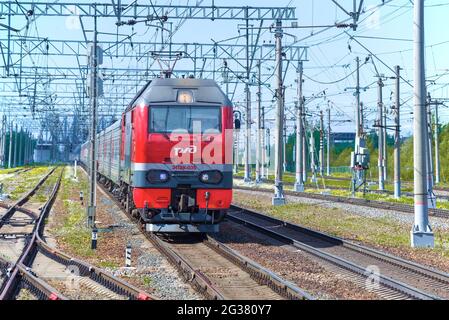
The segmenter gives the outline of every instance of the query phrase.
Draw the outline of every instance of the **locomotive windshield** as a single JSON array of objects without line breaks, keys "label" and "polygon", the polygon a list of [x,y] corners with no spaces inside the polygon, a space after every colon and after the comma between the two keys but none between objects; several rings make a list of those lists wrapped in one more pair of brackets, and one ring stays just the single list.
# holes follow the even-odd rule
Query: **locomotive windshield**
[{"label": "locomotive windshield", "polygon": [[149,123],[149,130],[153,133],[170,133],[176,131],[183,130],[190,133],[212,131],[221,132],[221,107],[197,106],[150,106]]}]

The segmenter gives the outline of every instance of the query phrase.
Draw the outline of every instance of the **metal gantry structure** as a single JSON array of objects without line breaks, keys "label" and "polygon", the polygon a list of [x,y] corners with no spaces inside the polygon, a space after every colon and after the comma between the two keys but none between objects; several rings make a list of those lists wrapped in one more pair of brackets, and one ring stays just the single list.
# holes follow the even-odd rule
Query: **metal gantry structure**
[{"label": "metal gantry structure", "polygon": [[[91,178],[88,220],[90,226],[95,229],[95,135],[98,130],[116,120],[124,108],[143,84],[152,78],[161,76],[207,78],[215,79],[235,104],[235,108],[244,126],[235,136],[235,171],[239,170],[240,145],[243,141],[243,178],[246,183],[261,183],[269,178],[270,151],[274,143],[274,186],[273,205],[285,204],[283,177],[286,167],[286,146],[290,122],[294,128],[295,190],[303,193],[308,172],[312,171],[312,179],[331,174],[331,107],[313,112],[307,106],[318,99],[326,100],[326,94],[305,97],[304,65],[309,60],[308,47],[285,39],[285,30],[299,28],[294,7],[257,7],[206,5],[201,0],[195,5],[162,5],[136,1],[125,4],[120,1],[101,3],[13,1],[1,1],[0,6],[0,17],[7,17],[6,28],[0,30],[1,62],[0,96],[3,114],[0,161],[11,166],[19,165],[17,157],[22,159],[20,142],[15,144],[18,123],[32,131],[25,134],[31,146],[49,136],[53,144],[59,145],[67,141],[66,150],[71,150],[90,137],[91,149]],[[415,224],[411,234],[413,246],[431,246],[432,235],[427,216],[429,196],[432,192],[433,180],[431,155],[432,139],[425,106],[435,105],[435,182],[439,183],[438,100],[426,102],[425,76],[423,67],[424,27],[422,1],[415,1],[415,50],[416,54],[414,127],[419,137],[415,139]],[[376,127],[378,134],[378,190],[384,190],[387,177],[387,129],[394,130],[394,197],[401,198],[400,161],[401,129],[400,67],[396,66],[391,77],[378,76],[377,86],[378,90]],[[367,157],[365,145],[365,127],[367,123],[361,92],[365,89],[360,82],[361,67],[368,62],[357,57],[355,61],[355,141],[352,159],[354,193],[364,183]],[[220,20],[238,23],[238,36],[227,40],[213,39],[208,42],[176,41],[173,36],[186,20],[198,20],[207,23]],[[79,40],[30,35],[27,29],[41,17],[52,19],[67,17],[76,19],[81,27],[82,36]],[[331,1],[348,16],[349,24],[335,23],[335,28],[349,27],[356,31],[363,12],[364,1],[354,1],[351,12],[336,1]],[[393,111],[394,125],[389,126],[383,92],[386,79],[395,79]],[[161,34],[161,40],[155,36],[149,41],[138,40],[134,27],[140,23]],[[164,59],[177,61],[176,68],[164,71],[158,66]],[[315,131],[319,128],[319,151],[315,151]],[[17,21],[25,17],[26,23],[24,29],[17,29]],[[97,45],[101,50],[104,60],[102,65],[97,60]],[[92,46],[95,54],[90,63],[85,59]],[[287,74],[295,75],[297,85],[287,82]],[[268,39],[263,40],[263,30],[270,31]],[[25,161],[29,161],[31,152],[26,150]],[[290,87],[296,90],[296,94],[287,94]],[[324,111],[328,112],[325,130]]]}]

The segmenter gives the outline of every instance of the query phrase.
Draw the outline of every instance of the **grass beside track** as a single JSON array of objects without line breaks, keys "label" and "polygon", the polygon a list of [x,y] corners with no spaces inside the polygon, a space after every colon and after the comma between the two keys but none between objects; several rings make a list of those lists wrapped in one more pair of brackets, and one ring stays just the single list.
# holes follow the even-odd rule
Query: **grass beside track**
[{"label": "grass beside track", "polygon": [[0,168],[0,175],[15,173],[17,171],[21,169],[22,168]]},{"label": "grass beside track", "polygon": [[[351,180],[338,180],[330,178],[323,178],[318,175],[316,184],[310,181],[310,173],[308,173],[308,179],[304,186],[314,188],[318,187],[322,189],[326,187],[336,187],[344,189],[350,190],[351,184]],[[283,177],[283,181],[287,183],[295,183],[295,174],[290,172],[284,172]],[[390,181],[385,181],[385,190],[392,192],[394,191],[394,184]],[[373,183],[366,189],[371,190],[377,190],[377,183],[373,180],[367,177],[367,182],[371,182]],[[412,192],[413,190],[412,185],[405,185],[403,184],[401,188],[402,192]],[[351,178],[346,174],[338,174],[336,173],[331,176],[337,178]],[[239,177],[244,177],[244,173],[242,170],[237,173],[234,173],[234,176]],[[274,175],[269,175],[268,178],[270,180],[274,180]],[[255,174],[253,169],[252,174],[252,179],[255,179]]]},{"label": "grass beside track", "polygon": [[[58,196],[52,210],[46,232],[56,240],[57,247],[67,254],[112,272],[119,270],[124,264],[124,249],[133,236],[126,229],[118,227],[110,227],[116,224],[110,215],[112,208],[112,202],[97,189],[97,227],[105,232],[98,232],[98,246],[96,250],[91,250],[91,229],[87,227],[87,208],[89,184],[86,174],[79,168],[77,174],[77,180],[73,179],[73,166],[67,166],[62,179]],[[151,275],[144,270],[138,270],[129,274],[125,273],[119,276],[129,282],[149,292],[153,292]],[[133,250],[133,265],[137,266],[137,257],[144,252],[136,246]],[[79,201],[79,191],[84,192],[84,205]]]},{"label": "grass beside track", "polygon": [[435,249],[410,249],[410,226],[389,217],[370,217],[357,215],[335,207],[325,207],[316,205],[297,203],[289,203],[283,206],[279,206],[275,207],[271,205],[271,197],[235,191],[234,194],[234,203],[241,205],[247,208],[262,212],[271,216],[340,237],[346,239],[374,246],[374,247],[390,249],[393,253],[401,253],[408,257],[418,257],[418,260],[431,265],[434,264],[449,271],[449,230],[438,229],[434,230],[435,236]]},{"label": "grass beside track", "polygon": [[2,181],[4,188],[3,192],[9,195],[11,200],[16,201],[27,192],[36,185],[41,178],[51,170],[51,166],[40,166],[38,167],[34,167],[30,170],[8,178]]},{"label": "grass beside track", "polygon": [[65,213],[62,218],[52,229],[52,234],[59,238],[60,242],[64,243],[64,246],[68,247],[70,251],[81,257],[91,257],[94,253],[94,251],[90,249],[91,245],[91,233],[86,224],[86,210],[80,201],[73,200],[73,194],[82,190],[87,195],[88,185],[87,179],[82,179],[85,177],[79,177],[77,182],[72,177],[73,173],[71,168],[66,168],[61,183],[58,197],[60,200],[62,205],[62,209]]},{"label": "grass beside track", "polygon": [[[311,183],[309,179],[305,184],[305,192],[314,193],[320,193],[328,187],[337,187],[342,189],[340,190],[331,189],[327,191],[332,195],[347,197],[352,197],[352,194],[350,190],[350,181],[346,180],[337,180],[322,178],[318,178],[317,183]],[[413,205],[414,201],[413,197],[404,195],[404,193],[400,199],[395,199],[393,195],[389,194],[375,193],[369,193],[363,194],[363,192],[356,192],[355,197],[364,199],[381,201],[395,203],[399,203]],[[438,198],[437,203],[437,209],[445,209],[449,210],[449,202]],[[283,179],[284,182],[291,183],[295,183],[295,177],[290,173],[285,173]],[[412,187],[402,186],[402,192],[413,192]],[[388,191],[393,192],[393,185],[386,183],[385,186],[385,190]],[[369,187],[368,190],[377,190],[377,184]],[[287,190],[294,190],[290,184],[283,187]],[[240,172],[234,176],[242,177],[244,173]],[[269,179],[274,180],[274,176],[269,176]]]}]

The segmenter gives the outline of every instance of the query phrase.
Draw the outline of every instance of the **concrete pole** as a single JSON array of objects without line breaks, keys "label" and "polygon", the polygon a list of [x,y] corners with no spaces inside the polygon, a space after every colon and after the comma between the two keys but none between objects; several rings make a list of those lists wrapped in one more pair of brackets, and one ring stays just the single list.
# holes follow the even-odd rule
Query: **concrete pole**
[{"label": "concrete pole", "polygon": [[322,109],[320,112],[320,143],[319,162],[320,164],[319,169],[320,171],[319,172],[322,177],[324,174],[324,115]]},{"label": "concrete pole", "polygon": [[270,129],[268,128],[266,128],[266,142],[265,146],[266,168],[266,174],[267,180],[269,177],[269,173],[271,160],[270,157],[271,151],[270,153],[271,148],[270,144],[271,142]]},{"label": "concrete pole", "polygon": [[91,100],[92,108],[90,152],[90,167],[89,196],[88,217],[87,224],[89,228],[95,229],[96,205],[96,175],[97,171],[96,142],[97,113],[97,105],[98,101],[97,96],[98,92],[97,81],[98,66],[97,45],[97,17],[95,14],[94,19],[94,40],[93,44],[94,48],[93,50],[94,54],[93,61],[93,65],[90,66],[93,78],[93,84]]},{"label": "concrete pole", "polygon": [[6,124],[6,115],[3,115],[2,122],[1,142],[1,147],[0,145],[1,151],[1,166],[4,167],[6,166],[6,149],[5,151],[6,143],[6,129],[7,131]]},{"label": "concrete pole", "polygon": [[258,81],[257,104],[257,110],[258,114],[257,119],[256,145],[256,183],[260,183],[261,181],[261,148],[262,120],[261,109],[262,103],[262,99],[261,75],[261,61],[259,61],[257,67],[258,65]]},{"label": "concrete pole", "polygon": [[261,138],[260,142],[261,150],[261,163],[261,172],[260,179],[265,181],[268,177],[266,172],[267,160],[267,153],[266,149],[267,149],[266,143],[265,120],[265,109],[263,105],[261,108],[261,117],[262,117],[260,121],[262,127],[261,128],[260,136]]},{"label": "concrete pole", "polygon": [[251,147],[251,94],[250,89],[248,84],[245,85],[246,101],[246,123],[244,147],[245,152],[244,157],[244,182],[251,182],[251,168],[250,161],[251,155],[250,151]]},{"label": "concrete pole", "polygon": [[394,197],[398,200],[401,196],[401,189],[400,156],[400,67],[396,65],[395,69],[396,73],[395,92],[395,129],[394,152]]},{"label": "concrete pole", "polygon": [[433,193],[434,181],[434,172],[432,156],[433,152],[432,143],[432,126],[431,103],[431,98],[429,93],[428,98],[428,103],[426,107],[427,110],[426,115],[426,120],[427,128],[426,132],[427,136],[427,182],[428,200],[428,204],[429,208],[436,208],[436,198]]},{"label": "concrete pole", "polygon": [[435,112],[434,133],[435,153],[435,184],[439,184],[440,182],[440,165],[439,144],[439,118],[438,105],[439,107],[438,101],[435,105]]},{"label": "concrete pole", "polygon": [[28,133],[26,129],[23,134],[23,165],[26,165],[27,163],[27,151],[28,137]]},{"label": "concrete pole", "polygon": [[382,89],[384,85],[382,80],[379,76],[378,85],[378,190],[383,191],[384,189],[384,136],[383,115],[383,100],[382,93],[383,95]]},{"label": "concrete pole", "polygon": [[[249,35],[249,21],[250,20],[246,19],[246,80],[245,84],[246,106],[246,132],[245,151],[244,182],[251,182],[251,171],[250,160],[251,138],[251,94],[249,85],[250,77],[250,66]],[[248,12],[246,9],[246,15]]]},{"label": "concrete pole", "polygon": [[14,139],[14,157],[13,166],[14,168],[17,167],[18,155],[18,127],[17,122],[15,126]]},{"label": "concrete pole", "polygon": [[303,162],[303,182],[304,184],[307,180],[307,144],[306,123],[307,125],[305,118],[305,108],[303,107],[304,112],[303,115],[302,119],[303,123],[303,131],[302,135],[303,141],[303,146],[302,150],[303,158],[302,156]]},{"label": "concrete pole", "polygon": [[[356,86],[355,90],[356,102],[355,118],[356,122],[356,130],[354,152],[354,157],[357,158],[357,155],[360,154],[360,146],[362,137],[363,117],[362,115],[363,109],[360,99],[360,61],[359,57],[356,57]],[[352,195],[355,196],[356,187],[356,183],[361,180],[361,174],[362,174],[361,170],[356,170],[356,168],[352,168],[352,184],[351,182],[352,190]],[[352,164],[352,158],[351,161]]]},{"label": "concrete pole", "polygon": [[18,166],[22,166],[23,164],[22,160],[23,156],[23,129],[22,126],[19,133],[18,148]]},{"label": "concrete pole", "polygon": [[28,152],[29,136],[28,132],[26,129],[24,136],[24,142],[25,140],[24,147],[24,165],[27,165],[28,163]]},{"label": "concrete pole", "polygon": [[11,122],[10,124],[9,141],[9,145],[8,162],[8,168],[11,168],[12,166],[12,161],[13,139],[13,126]]},{"label": "concrete pole", "polygon": [[262,147],[261,154],[262,159],[261,161],[262,165],[261,172],[261,180],[264,180],[268,178],[267,167],[267,149],[266,142],[265,121],[265,109],[262,105],[261,110],[261,134],[260,132],[261,138],[261,149]]},{"label": "concrete pole", "polygon": [[315,167],[316,169],[315,156],[315,145],[314,130],[313,127],[311,131],[310,129],[310,138],[309,142],[310,144],[309,148],[310,158],[310,166],[312,174],[311,180],[312,182],[316,182],[316,172]]},{"label": "concrete pole", "polygon": [[27,162],[29,165],[32,161],[32,136],[30,131],[28,134],[28,148],[27,146],[28,152]]},{"label": "concrete pole", "polygon": [[0,166],[3,167],[4,163],[4,150],[3,146],[4,140],[4,116],[1,118],[3,118],[1,130],[0,137]]},{"label": "concrete pole", "polygon": [[32,153],[32,135],[30,131],[28,135],[29,140],[28,147],[28,164],[32,163],[32,158],[33,154]]},{"label": "concrete pole", "polygon": [[328,117],[328,121],[327,140],[327,162],[326,160],[327,166],[327,176],[329,176],[331,175],[330,168],[330,153],[331,135],[331,112],[330,108],[327,109]]},{"label": "concrete pole", "polygon": [[33,161],[33,143],[32,134],[30,131],[29,136],[29,143],[28,147],[29,151],[28,162],[30,165]]},{"label": "concrete pole", "polygon": [[387,108],[385,104],[384,106],[383,119],[383,166],[383,173],[384,181],[387,181],[387,161],[388,157],[387,148]]},{"label": "concrete pole", "polygon": [[360,98],[360,71],[359,73],[360,67],[360,60],[358,56],[356,59],[357,69],[356,76],[356,80],[357,82],[355,96],[356,94],[356,114],[355,118],[356,122],[356,138],[355,153],[358,154],[359,152],[359,142],[362,132],[361,127],[362,119],[361,121],[360,103],[361,105]]},{"label": "concrete pole", "polygon": [[298,69],[297,86],[297,92],[296,115],[296,146],[295,150],[296,154],[296,170],[295,179],[294,190],[298,192],[304,192],[303,166],[303,116],[303,111],[304,103],[302,90],[303,82],[303,62],[300,60]]},{"label": "concrete pole", "polygon": [[[283,132],[283,148],[282,146],[283,153],[283,157],[282,155],[283,161],[283,172],[286,172],[287,170],[287,162],[286,158],[287,158],[286,154],[287,136],[287,123],[285,115],[284,114]],[[285,100],[283,104],[285,107]]]},{"label": "concrete pole", "polygon": [[424,0],[414,0],[414,21],[413,25],[414,31],[414,130],[414,211],[414,224],[411,231],[411,247],[434,247],[434,236],[431,228],[429,224],[426,181],[426,174],[427,170],[426,165],[427,148],[426,133],[426,99],[425,78],[424,15]]},{"label": "concrete pole", "polygon": [[283,94],[284,96],[283,79],[282,54],[282,36],[283,38],[282,22],[277,19],[276,24],[275,38],[276,40],[276,64],[275,71],[277,104],[276,108],[275,153],[275,192],[272,201],[272,205],[281,205],[285,204],[285,199],[284,195],[282,178],[283,172],[282,164],[283,162],[283,136],[284,114],[284,101]]}]

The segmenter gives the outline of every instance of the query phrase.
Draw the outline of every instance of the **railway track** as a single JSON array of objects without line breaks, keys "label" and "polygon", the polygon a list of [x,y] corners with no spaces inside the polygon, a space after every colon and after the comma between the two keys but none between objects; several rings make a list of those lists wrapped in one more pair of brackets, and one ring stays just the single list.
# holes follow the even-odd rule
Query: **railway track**
[{"label": "railway track", "polygon": [[[372,200],[357,198],[351,198],[339,196],[314,193],[301,192],[297,192],[288,190],[284,190],[284,194],[292,196],[325,201],[332,202],[350,204],[359,206],[363,206],[380,209],[387,210],[392,210],[412,214],[414,213],[414,207],[411,205],[399,203],[395,203],[383,201]],[[429,209],[429,215],[432,216],[447,219],[449,219],[449,210],[441,209]],[[272,191],[264,188],[254,188],[242,186],[234,186],[234,189],[238,190],[255,191],[266,193],[272,193]]]},{"label": "railway track", "polygon": [[412,262],[366,247],[345,240],[267,216],[263,214],[242,208],[234,205],[227,216],[229,221],[245,226],[274,238],[292,246],[342,270],[345,275],[358,281],[376,280],[379,287],[371,287],[376,293],[389,299],[449,299],[449,274]]},{"label": "railway track", "polygon": [[[290,299],[295,300],[314,299],[311,295],[289,282],[251,260],[242,256],[227,246],[207,236],[196,236],[164,238],[158,235],[145,232],[143,226],[141,230],[144,236],[175,266],[182,277],[199,293],[208,299],[220,300],[231,299]],[[132,221],[139,223],[138,219],[125,210],[123,206],[106,187],[99,183],[99,187],[115,202]]]},{"label": "railway track", "polygon": [[[3,233],[3,240],[20,237],[24,237],[26,241],[24,247],[16,261],[8,261],[0,258],[0,266],[2,273],[2,282],[0,288],[0,300],[11,300],[17,298],[24,289],[35,299],[66,300],[77,296],[80,287],[83,292],[89,291],[88,299],[130,299],[147,300],[152,298],[150,295],[100,269],[73,258],[49,246],[43,238],[44,226],[44,221],[49,214],[58,192],[64,169],[62,168],[57,181],[54,186],[48,199],[34,220],[27,223],[27,227],[32,226],[32,230],[28,232],[10,230]],[[56,169],[54,168],[31,190],[12,206],[8,210],[1,220],[0,230],[6,225],[11,226],[12,219],[16,212],[31,211],[21,208],[25,203],[29,202],[32,196]],[[56,272],[60,278],[48,275],[51,271]],[[12,227],[16,226],[13,222]]]},{"label": "railway track", "polygon": [[[394,191],[385,190],[381,191],[381,190],[366,189],[366,193],[386,195],[394,195]],[[350,188],[340,187],[327,185],[322,189],[337,190],[346,191],[350,191]],[[325,179],[343,181],[349,181],[349,179],[336,177],[330,177],[326,176]],[[449,195],[437,194],[438,199],[443,199],[449,201]],[[449,194],[449,189],[441,188],[434,188],[434,191],[448,192]],[[413,197],[413,193],[409,192],[402,192],[402,194],[408,197]],[[293,187],[295,183],[289,182],[283,182],[284,185]],[[263,182],[274,184],[274,180],[268,179]],[[243,180],[243,177],[234,177],[234,179]],[[315,188],[315,186],[311,185],[306,185],[306,187]]]},{"label": "railway track", "polygon": [[0,181],[2,181],[8,178],[16,176],[22,173],[24,173],[31,170],[32,168],[30,167],[28,168],[19,168],[16,170],[10,172],[4,175],[10,175],[12,176],[0,179]]},{"label": "railway track", "polygon": [[[346,181],[350,181],[350,178],[341,177],[325,176],[324,178],[329,180]],[[434,191],[438,191],[449,192],[449,188],[448,187],[444,187],[434,186]],[[403,181],[402,184],[407,185],[413,185],[413,182],[411,181]],[[377,183],[377,181],[373,181],[371,182]],[[445,196],[443,197],[445,198],[449,198],[449,197]]]}]

